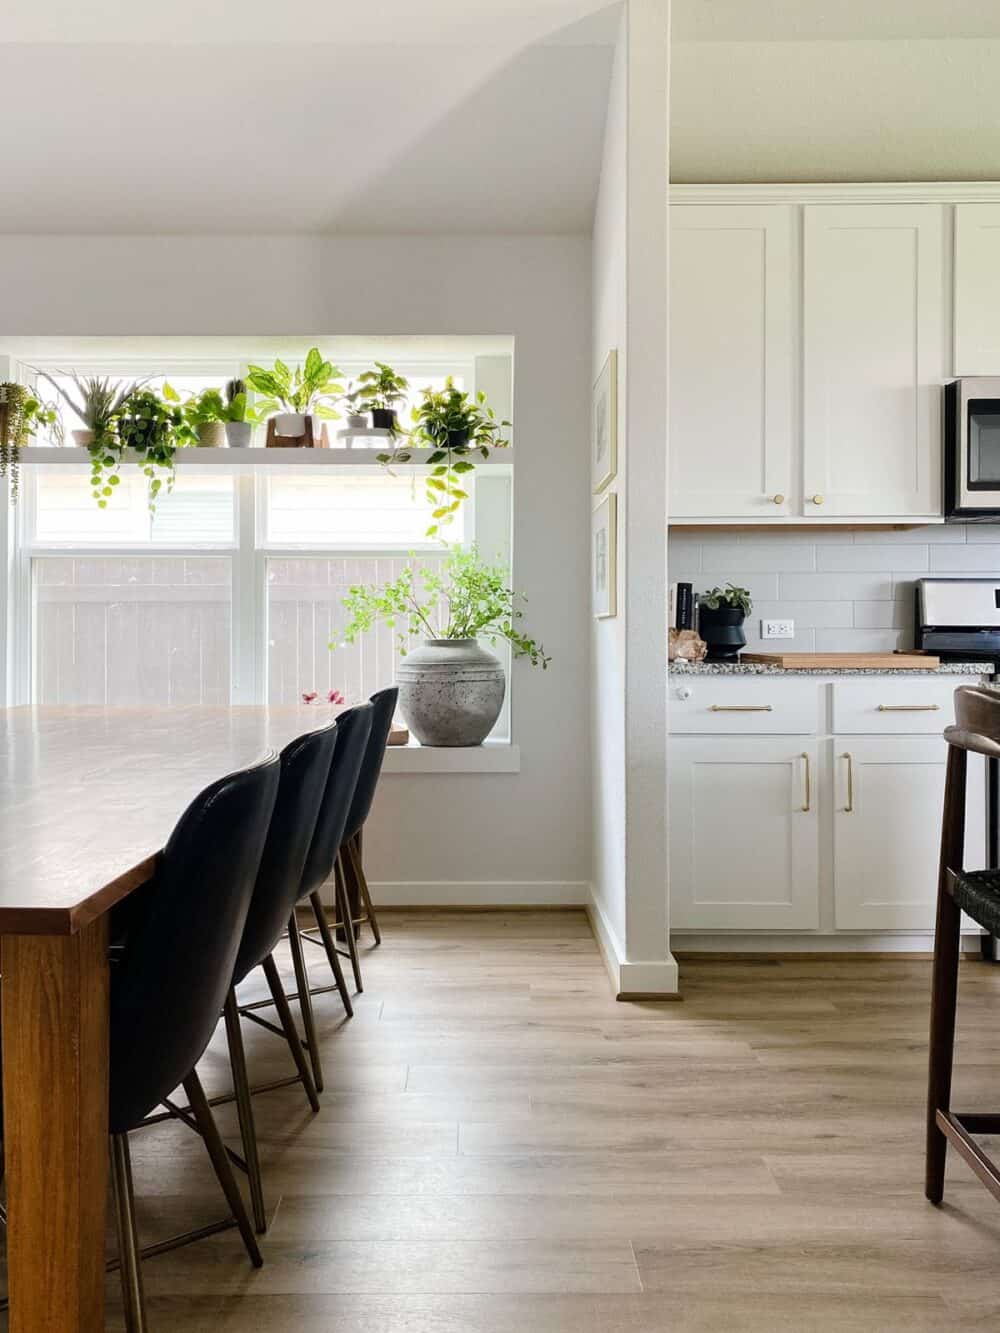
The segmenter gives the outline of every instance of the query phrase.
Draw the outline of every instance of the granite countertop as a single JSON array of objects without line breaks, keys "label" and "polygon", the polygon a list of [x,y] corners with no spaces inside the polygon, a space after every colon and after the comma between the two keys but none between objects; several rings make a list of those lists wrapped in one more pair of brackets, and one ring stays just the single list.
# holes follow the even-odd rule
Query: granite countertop
[{"label": "granite countertop", "polygon": [[992,662],[944,662],[938,667],[925,670],[904,668],[848,668],[832,666],[821,668],[786,668],[778,665],[757,663],[698,662],[676,661],[669,663],[669,674],[700,676],[748,676],[755,675],[778,676],[874,676],[895,675],[908,677],[929,675],[940,676],[976,676],[991,675]]}]

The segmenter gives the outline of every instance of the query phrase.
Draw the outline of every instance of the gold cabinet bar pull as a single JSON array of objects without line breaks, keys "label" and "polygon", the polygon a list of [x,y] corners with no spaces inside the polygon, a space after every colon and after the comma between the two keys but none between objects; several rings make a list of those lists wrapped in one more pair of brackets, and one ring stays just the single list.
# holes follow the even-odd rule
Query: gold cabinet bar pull
[{"label": "gold cabinet bar pull", "polygon": [[710,711],[717,712],[769,712],[773,711],[773,707],[769,705],[710,705]]},{"label": "gold cabinet bar pull", "polygon": [[840,757],[847,761],[847,802],[843,809],[845,814],[854,812],[854,791],[853,768],[853,760],[850,753],[845,753]]},{"label": "gold cabinet bar pull", "polygon": [[804,763],[804,781],[805,787],[804,798],[804,802],[801,808],[804,813],[810,812],[811,806],[811,778],[810,757],[808,753],[804,752],[800,755]]},{"label": "gold cabinet bar pull", "polygon": [[885,712],[911,712],[940,711],[940,705],[936,704],[912,705],[890,705],[880,704],[876,711]]}]

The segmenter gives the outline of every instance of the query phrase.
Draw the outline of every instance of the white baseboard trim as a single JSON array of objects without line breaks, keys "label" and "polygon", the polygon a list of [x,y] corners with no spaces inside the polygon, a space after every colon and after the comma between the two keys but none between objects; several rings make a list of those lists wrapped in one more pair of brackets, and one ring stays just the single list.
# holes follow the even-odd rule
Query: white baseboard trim
[{"label": "white baseboard trim", "polygon": [[[854,954],[879,953],[932,953],[934,944],[933,931],[901,934],[812,934],[794,935],[741,933],[730,935],[673,932],[672,945],[683,961],[685,955],[701,953],[748,954],[812,953],[823,954],[835,953]],[[980,932],[962,934],[962,950],[978,950]]]},{"label": "white baseboard trim", "polygon": [[369,883],[375,907],[585,907],[589,899],[590,885],[586,882],[564,881],[521,882],[517,881],[450,882],[446,881],[418,882],[401,882],[385,881]]},{"label": "white baseboard trim", "polygon": [[666,960],[643,961],[629,961],[625,956],[624,948],[602,907],[591,884],[587,902],[587,915],[616,997],[620,999],[640,999],[644,996],[665,998],[679,997],[678,966],[671,954]]}]

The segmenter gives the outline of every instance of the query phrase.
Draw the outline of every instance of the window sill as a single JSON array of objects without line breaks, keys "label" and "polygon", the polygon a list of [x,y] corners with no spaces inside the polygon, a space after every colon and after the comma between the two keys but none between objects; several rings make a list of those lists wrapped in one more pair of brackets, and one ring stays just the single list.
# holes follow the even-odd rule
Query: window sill
[{"label": "window sill", "polygon": [[383,772],[389,774],[442,773],[466,774],[471,773],[516,773],[520,771],[520,747],[504,741],[487,741],[482,746],[457,748],[425,747],[412,741],[404,746],[390,746],[386,748]]}]

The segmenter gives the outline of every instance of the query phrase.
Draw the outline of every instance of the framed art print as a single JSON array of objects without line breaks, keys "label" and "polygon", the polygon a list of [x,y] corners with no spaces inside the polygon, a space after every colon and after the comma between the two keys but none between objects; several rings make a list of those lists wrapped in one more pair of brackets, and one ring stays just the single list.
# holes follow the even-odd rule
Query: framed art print
[{"label": "framed art print", "polygon": [[595,618],[614,617],[617,612],[617,495],[613,492],[606,495],[593,511],[592,522],[592,596],[593,614]]},{"label": "framed art print", "polygon": [[591,439],[592,493],[598,495],[617,474],[617,350],[611,349],[593,390]]}]

